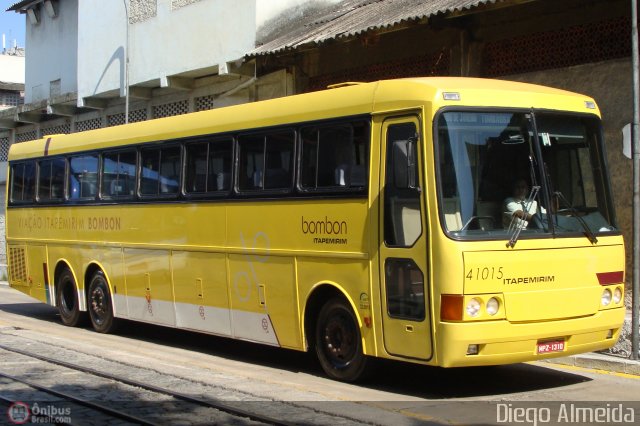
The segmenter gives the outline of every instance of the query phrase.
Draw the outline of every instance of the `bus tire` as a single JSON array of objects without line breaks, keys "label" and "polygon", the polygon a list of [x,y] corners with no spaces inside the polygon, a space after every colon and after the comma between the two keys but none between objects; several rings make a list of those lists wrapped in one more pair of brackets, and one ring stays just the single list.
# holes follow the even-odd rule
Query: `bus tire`
[{"label": "bus tire", "polygon": [[98,270],[93,275],[89,284],[89,289],[87,297],[88,309],[92,325],[95,331],[106,334],[114,332],[117,326],[117,321],[113,313],[112,299],[106,277],[102,271]]},{"label": "bus tire", "polygon": [[333,379],[348,382],[353,382],[362,377],[366,369],[368,358],[363,354],[361,336],[356,317],[351,308],[343,298],[337,297],[330,300],[323,305],[319,313],[316,325],[315,342],[316,353],[319,361],[326,374]]},{"label": "bus tire", "polygon": [[56,283],[56,300],[62,323],[67,326],[74,327],[81,325],[82,314],[79,308],[78,292],[76,283],[72,273],[67,267],[60,274]]}]

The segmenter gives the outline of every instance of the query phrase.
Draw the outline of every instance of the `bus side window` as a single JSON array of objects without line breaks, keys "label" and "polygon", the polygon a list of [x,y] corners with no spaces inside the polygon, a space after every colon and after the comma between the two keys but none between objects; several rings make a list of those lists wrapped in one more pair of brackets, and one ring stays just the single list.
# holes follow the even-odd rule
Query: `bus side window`
[{"label": "bus side window", "polygon": [[264,190],[287,190],[291,188],[293,180],[293,158],[295,138],[295,133],[291,131],[285,131],[261,136],[242,136],[238,138],[239,155],[238,188],[241,191]]},{"label": "bus side window", "polygon": [[70,157],[69,162],[69,171],[68,194],[69,199],[74,200],[94,200],[98,192],[98,155],[81,155],[79,156]]},{"label": "bus side window", "polygon": [[181,164],[180,146],[175,146],[173,147],[164,148],[161,150],[160,169],[160,194],[170,194],[177,195],[179,188]]},{"label": "bus side window", "polygon": [[158,181],[159,163],[160,149],[155,148],[153,149],[141,149],[141,170],[140,195],[158,195]]},{"label": "bus side window", "polygon": [[65,160],[62,158],[55,158],[57,159],[38,161],[39,168],[38,191],[38,202],[58,201],[62,201],[64,194]]},{"label": "bus side window", "polygon": [[293,169],[293,157],[295,138],[294,132],[284,132],[266,136],[266,152],[264,186],[265,189],[288,189],[292,187]]},{"label": "bus side window", "polygon": [[205,142],[189,143],[185,146],[186,164],[185,189],[186,193],[200,193],[207,192],[207,170],[208,164],[207,159],[208,157],[209,143]]},{"label": "bus side window", "polygon": [[301,158],[300,187],[305,190],[335,190],[356,188],[360,189],[366,187],[368,166],[367,164],[369,135],[367,122],[356,122],[354,123],[344,123],[318,127],[310,127],[301,129],[302,151]]},{"label": "bus side window", "polygon": [[392,247],[409,247],[413,245],[422,233],[422,227],[420,197],[420,193],[415,186],[419,178],[416,173],[415,160],[418,156],[417,146],[415,140],[416,130],[414,123],[404,123],[389,126],[387,134],[387,148],[386,157],[387,161],[384,191],[384,236],[386,245]]},{"label": "bus side window", "polygon": [[228,191],[230,188],[230,184],[232,156],[232,139],[207,142],[196,142],[185,145],[186,165],[185,188],[185,192],[193,194],[214,192],[215,191]]},{"label": "bus side window", "polygon": [[35,193],[36,175],[35,161],[30,161],[12,165],[11,170],[11,194],[10,201],[13,203],[23,203],[32,202]]},{"label": "bus side window", "polygon": [[172,195],[176,196],[178,192],[180,179],[180,168],[181,164],[180,155],[180,146],[174,146],[162,148],[146,148],[141,150],[141,160],[142,166],[141,173],[140,194],[144,196]]},{"label": "bus side window", "polygon": [[134,192],[136,177],[136,161],[137,155],[135,150],[122,152],[103,154],[102,191],[101,195],[106,198],[114,197],[123,198],[129,198],[133,196]]},{"label": "bus side window", "polygon": [[424,320],[426,311],[424,292],[424,276],[422,272],[412,259],[395,259],[389,258],[385,263],[387,309],[389,317],[415,320],[420,321]]},{"label": "bus side window", "polygon": [[242,136],[238,138],[239,158],[238,181],[238,189],[241,191],[262,189],[262,176],[264,168],[264,136]]},{"label": "bus side window", "polygon": [[207,191],[229,191],[231,186],[231,177],[232,161],[233,143],[232,139],[211,142],[209,150],[208,163]]}]

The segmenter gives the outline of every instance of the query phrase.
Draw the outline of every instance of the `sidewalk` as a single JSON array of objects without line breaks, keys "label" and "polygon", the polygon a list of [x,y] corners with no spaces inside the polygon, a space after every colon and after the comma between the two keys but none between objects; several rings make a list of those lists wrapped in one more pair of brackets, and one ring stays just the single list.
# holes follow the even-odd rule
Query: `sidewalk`
[{"label": "sidewalk", "polygon": [[540,361],[541,362],[547,362],[553,364],[566,365],[584,368],[607,371],[613,373],[619,373],[640,376],[640,361],[625,358],[613,355],[592,352],[588,353]]}]

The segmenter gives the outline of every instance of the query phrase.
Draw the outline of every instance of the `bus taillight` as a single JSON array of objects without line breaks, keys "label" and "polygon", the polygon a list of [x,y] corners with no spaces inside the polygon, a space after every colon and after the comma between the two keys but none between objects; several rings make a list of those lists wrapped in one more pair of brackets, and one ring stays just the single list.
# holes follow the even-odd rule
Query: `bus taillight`
[{"label": "bus taillight", "polygon": [[620,283],[624,281],[624,271],[613,271],[615,272],[596,273],[597,278],[600,285],[607,285]]}]

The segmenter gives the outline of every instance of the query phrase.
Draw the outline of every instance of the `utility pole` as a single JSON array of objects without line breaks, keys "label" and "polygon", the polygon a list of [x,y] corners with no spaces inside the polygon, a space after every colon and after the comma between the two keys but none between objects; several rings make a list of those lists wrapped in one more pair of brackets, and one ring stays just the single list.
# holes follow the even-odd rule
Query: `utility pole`
[{"label": "utility pole", "polygon": [[640,279],[640,136],[639,132],[640,112],[640,85],[638,39],[638,27],[637,0],[631,0],[632,11],[631,15],[632,21],[632,56],[633,78],[633,116],[632,135],[633,181],[633,254],[632,313],[632,351],[631,358],[637,361],[639,351]]},{"label": "utility pole", "polygon": [[127,3],[127,0],[123,0],[124,5],[125,9],[126,21],[126,35],[125,62],[125,102],[125,124],[128,124],[129,120],[129,46],[130,42],[129,39],[129,11]]}]

